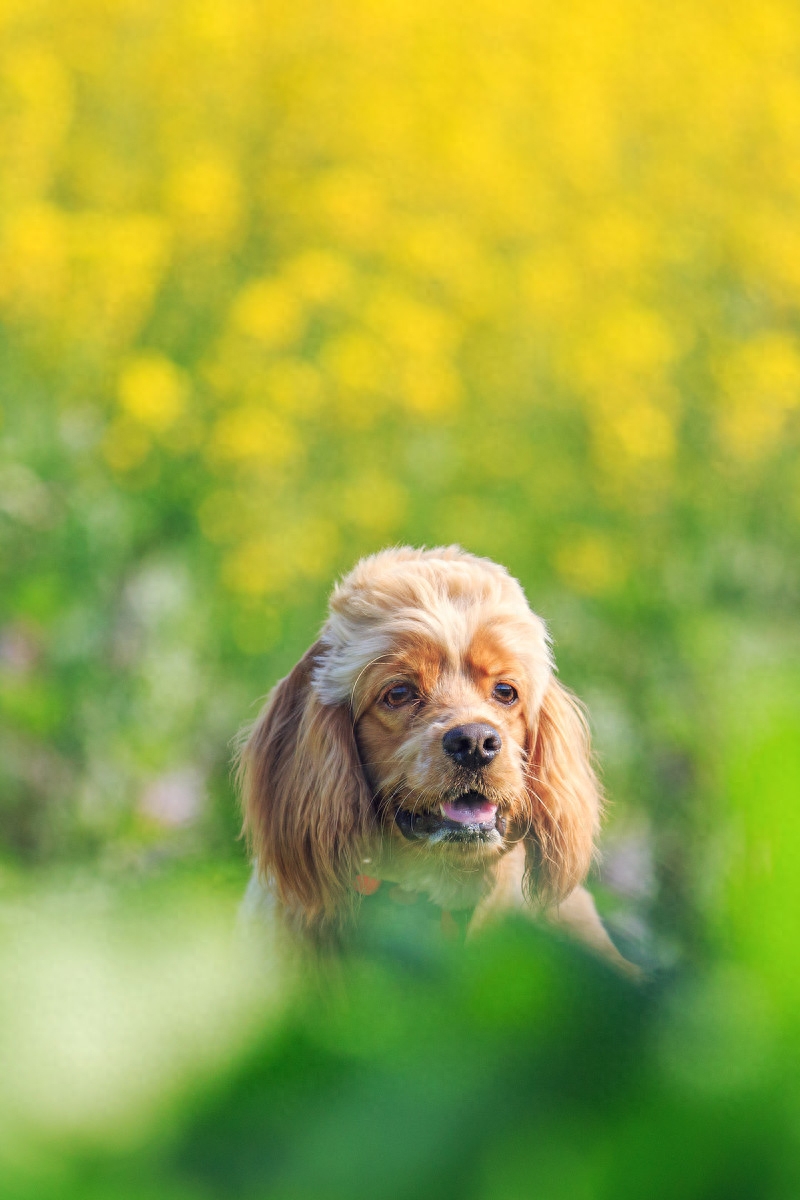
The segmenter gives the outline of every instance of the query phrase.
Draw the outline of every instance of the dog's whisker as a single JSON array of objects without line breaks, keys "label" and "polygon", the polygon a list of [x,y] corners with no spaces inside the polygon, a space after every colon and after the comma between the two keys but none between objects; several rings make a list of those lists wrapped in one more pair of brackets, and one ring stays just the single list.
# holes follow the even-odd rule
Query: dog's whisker
[{"label": "dog's whisker", "polygon": [[[390,655],[385,653],[373,659],[362,668],[352,685],[350,692],[350,705],[352,710],[357,686],[364,674],[373,666],[388,659]],[[353,714],[353,722],[354,728],[357,723],[362,712],[360,711]],[[365,697],[364,701],[365,705],[369,697]]]}]

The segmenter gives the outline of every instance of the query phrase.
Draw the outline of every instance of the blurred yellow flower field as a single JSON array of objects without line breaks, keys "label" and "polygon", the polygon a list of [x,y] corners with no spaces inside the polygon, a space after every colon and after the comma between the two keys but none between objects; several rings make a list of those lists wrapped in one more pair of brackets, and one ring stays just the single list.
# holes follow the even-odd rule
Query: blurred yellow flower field
[{"label": "blurred yellow flower field", "polygon": [[[114,779],[125,797],[106,817],[117,829],[149,775],[196,757],[195,701],[174,688],[175,718],[159,736],[148,730],[156,683],[138,678],[142,637],[231,683],[214,736],[231,734],[256,681],[265,689],[319,616],[325,588],[360,553],[393,541],[459,541],[509,562],[558,627],[561,604],[579,613],[573,659],[597,685],[629,693],[634,680],[600,679],[580,623],[600,603],[600,622],[620,630],[613,608],[644,602],[667,614],[748,584],[703,576],[736,573],[749,550],[729,544],[761,521],[767,480],[793,486],[800,374],[797,342],[800,34],[790,6],[680,5],[662,14],[641,3],[472,5],[468,13],[419,5],[221,4],[82,3],[3,6],[0,75],[0,310],[4,323],[4,430],[11,481],[24,469],[27,491],[9,485],[7,632],[31,647],[26,670],[5,680],[6,705],[32,737],[55,733],[60,763],[39,768],[45,809],[56,791],[72,807],[65,834],[101,801],[92,777]],[[97,696],[124,674],[127,715],[80,716],[67,663],[88,653]],[[141,576],[158,578],[173,598],[170,620],[130,600]],[[797,537],[797,504],[782,505],[782,537]],[[114,742],[131,720],[144,742],[123,752]],[[43,832],[18,833],[33,850]]]},{"label": "blurred yellow flower field", "polygon": [[[0,74],[0,281],[7,478],[6,636],[28,646],[25,669],[4,677],[4,704],[40,767],[38,784],[12,763],[12,828],[29,787],[41,792],[42,820],[55,792],[70,805],[58,842],[100,806],[119,833],[146,778],[196,757],[199,694],[173,689],[174,719],[156,736],[149,727],[159,684],[140,674],[144,642],[181,657],[185,678],[231,680],[213,723],[216,739],[233,732],[256,678],[265,689],[316,620],[329,580],[360,553],[393,541],[456,541],[508,561],[558,628],[561,604],[574,613],[576,669],[630,699],[634,678],[598,678],[599,660],[585,642],[590,614],[617,637],[621,609],[652,604],[668,624],[686,604],[716,612],[716,593],[748,590],[747,537],[766,555],[770,487],[793,486],[800,386],[798,331],[800,29],[784,0],[760,7],[679,4],[663,14],[638,1],[473,5],[468,12],[403,4],[148,3],[68,4],[3,5]],[[797,538],[797,502],[782,504],[779,539]],[[79,660],[95,673],[82,713],[74,691]],[[88,716],[107,686],[126,693],[124,705]],[[137,598],[140,578],[160,580],[144,609]],[[116,806],[100,799],[104,777],[122,794]],[[45,834],[31,828],[16,835],[33,852]],[[131,721],[142,744],[121,749]]]}]

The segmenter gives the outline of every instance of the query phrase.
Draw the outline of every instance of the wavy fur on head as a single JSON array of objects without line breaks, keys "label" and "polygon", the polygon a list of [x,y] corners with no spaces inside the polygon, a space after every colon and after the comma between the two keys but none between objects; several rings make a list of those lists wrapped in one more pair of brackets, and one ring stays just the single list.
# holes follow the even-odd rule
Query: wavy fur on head
[{"label": "wavy fur on head", "polygon": [[600,813],[600,792],[591,764],[588,727],[579,703],[555,678],[545,625],[530,609],[520,586],[501,566],[453,547],[424,550],[397,548],[363,559],[334,590],[320,638],[273,691],[241,749],[239,767],[245,829],[259,871],[295,923],[317,929],[346,915],[352,880],[367,857],[371,873],[422,891],[445,906],[485,902],[512,861],[522,863],[520,882],[528,906],[558,905],[582,882],[590,866]]}]

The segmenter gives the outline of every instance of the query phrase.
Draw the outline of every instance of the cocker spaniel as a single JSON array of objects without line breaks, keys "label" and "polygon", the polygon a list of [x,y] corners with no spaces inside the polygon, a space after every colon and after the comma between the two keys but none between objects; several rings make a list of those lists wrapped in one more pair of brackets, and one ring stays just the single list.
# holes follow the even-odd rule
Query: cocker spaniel
[{"label": "cocker spaniel", "polygon": [[454,547],[428,549],[394,548],[363,559],[333,591],[327,620],[317,641],[275,688],[241,748],[239,766],[245,827],[256,865],[245,906],[319,943],[357,912],[357,899],[385,884],[422,895],[445,912],[468,910],[470,934],[512,909],[546,917],[624,969],[630,968],[611,942],[582,883],[592,862],[601,809],[600,790],[591,764],[588,727],[578,700],[556,680],[545,625],[530,609],[520,585],[503,567]]}]

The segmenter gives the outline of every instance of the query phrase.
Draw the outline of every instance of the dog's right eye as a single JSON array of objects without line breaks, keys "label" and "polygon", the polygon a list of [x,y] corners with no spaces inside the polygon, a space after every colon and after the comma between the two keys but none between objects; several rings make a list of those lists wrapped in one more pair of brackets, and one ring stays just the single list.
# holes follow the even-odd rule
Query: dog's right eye
[{"label": "dog's right eye", "polygon": [[415,697],[415,693],[412,687],[407,684],[395,684],[387,690],[383,697],[384,703],[391,708],[397,708],[410,701]]}]

